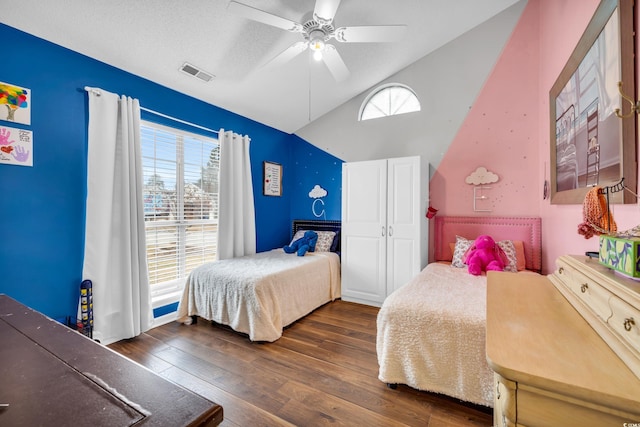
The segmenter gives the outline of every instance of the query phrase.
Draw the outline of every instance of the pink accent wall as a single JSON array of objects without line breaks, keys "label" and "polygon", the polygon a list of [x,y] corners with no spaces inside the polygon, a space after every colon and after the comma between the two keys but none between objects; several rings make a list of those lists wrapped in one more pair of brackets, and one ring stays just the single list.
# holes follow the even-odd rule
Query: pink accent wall
[{"label": "pink accent wall", "polygon": [[[537,215],[541,189],[537,169],[540,162],[539,137],[539,107],[538,66],[539,62],[538,31],[538,2],[534,0],[529,3],[499,59],[436,171],[430,181],[431,205],[440,210],[439,215],[487,215],[496,216]],[[484,192],[488,199],[477,202],[477,207],[491,209],[491,212],[474,212],[474,186],[466,183],[465,178],[480,166],[498,175],[498,182],[490,184],[491,189]]]},{"label": "pink accent wall", "polygon": [[[439,210],[438,215],[480,215],[503,216],[526,215],[542,217],[543,243],[543,273],[551,273],[555,268],[555,259],[562,254],[582,254],[586,251],[598,249],[598,238],[585,239],[577,233],[577,226],[582,220],[582,205],[553,205],[542,197],[543,181],[549,179],[550,124],[549,119],[549,91],[583,33],[598,5],[600,0],[529,0],[519,22],[481,92],[430,182],[431,205]],[[481,165],[500,176],[487,193],[491,212],[473,212],[473,186],[465,183],[465,177]],[[640,210],[638,205],[615,205],[612,212],[621,230],[640,224]]]}]

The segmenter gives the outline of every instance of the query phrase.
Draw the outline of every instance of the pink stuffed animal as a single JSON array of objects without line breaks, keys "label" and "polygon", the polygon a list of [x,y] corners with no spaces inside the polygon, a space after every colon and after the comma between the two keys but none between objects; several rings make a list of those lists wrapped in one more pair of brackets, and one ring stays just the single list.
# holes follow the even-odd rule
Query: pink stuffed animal
[{"label": "pink stuffed animal", "polygon": [[482,235],[477,237],[473,245],[467,251],[463,262],[468,265],[468,270],[471,275],[480,275],[484,271],[503,271],[505,266],[508,262],[507,256],[497,243],[496,244],[492,237],[486,235]]}]

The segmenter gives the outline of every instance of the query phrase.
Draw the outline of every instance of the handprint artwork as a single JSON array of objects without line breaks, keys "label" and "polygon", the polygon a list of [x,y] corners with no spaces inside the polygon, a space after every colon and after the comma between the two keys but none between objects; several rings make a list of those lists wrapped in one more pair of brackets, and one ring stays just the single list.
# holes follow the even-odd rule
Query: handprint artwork
[{"label": "handprint artwork", "polygon": [[32,161],[32,131],[8,127],[0,126],[0,164],[11,164],[23,166],[33,166]]},{"label": "handprint artwork", "polygon": [[11,133],[11,131],[7,128],[1,127],[0,130],[0,146],[9,145],[16,141],[13,140],[9,140]]},{"label": "handprint artwork", "polygon": [[21,162],[22,163],[26,162],[29,157],[29,151],[27,151],[21,146],[17,146],[14,154],[13,152],[12,155],[17,162]]}]

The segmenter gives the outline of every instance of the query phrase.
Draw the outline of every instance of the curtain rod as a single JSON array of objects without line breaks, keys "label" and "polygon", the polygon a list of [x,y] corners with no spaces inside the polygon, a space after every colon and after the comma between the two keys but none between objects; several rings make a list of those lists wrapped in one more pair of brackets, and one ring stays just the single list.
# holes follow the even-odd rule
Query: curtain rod
[{"label": "curtain rod", "polygon": [[141,106],[140,109],[146,112],[181,123],[190,126],[213,133],[217,135],[219,134],[219,131],[215,130],[196,124],[177,118],[158,112]]},{"label": "curtain rod", "polygon": [[[158,116],[190,126],[213,133],[217,135],[219,134],[219,131],[215,130],[196,124],[177,118],[155,111],[141,106],[140,107],[141,110]],[[90,92],[99,96],[101,95],[101,91],[96,88],[85,86],[84,89],[85,91]]]},{"label": "curtain rod", "polygon": [[101,96],[101,92],[99,89],[87,86],[85,86],[84,89],[86,91],[94,94],[98,96]]}]

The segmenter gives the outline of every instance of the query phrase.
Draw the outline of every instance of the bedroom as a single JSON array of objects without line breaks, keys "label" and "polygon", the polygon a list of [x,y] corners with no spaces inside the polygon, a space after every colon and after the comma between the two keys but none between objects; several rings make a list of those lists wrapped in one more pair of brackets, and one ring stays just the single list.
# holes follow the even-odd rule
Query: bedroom
[{"label": "bedroom", "polygon": [[[311,216],[309,190],[319,183],[329,191],[325,203],[327,219],[340,219],[340,162],[422,153],[431,162],[431,203],[443,215],[472,213],[472,192],[463,179],[478,166],[486,166],[503,177],[493,190],[496,204],[492,215],[537,215],[543,219],[543,267],[548,273],[558,255],[592,250],[593,241],[586,241],[574,231],[581,218],[580,205],[552,205],[542,198],[542,182],[548,178],[548,91],[580,36],[599,2],[574,0],[559,2],[532,1],[519,3],[510,10],[384,81],[402,81],[425,94],[427,108],[415,116],[391,118],[393,127],[375,123],[364,129],[355,122],[357,111],[368,91],[292,135],[284,133],[180,94],[65,49],[21,33],[8,25],[0,26],[4,53],[18,62],[3,69],[2,81],[20,84],[35,91],[32,128],[36,138],[33,169],[2,165],[0,176],[6,188],[2,204],[6,215],[0,252],[3,275],[0,292],[12,294],[56,319],[75,313],[82,261],[84,204],[85,132],[85,94],[78,90],[87,85],[103,86],[116,92],[140,97],[148,108],[212,127],[225,127],[250,136],[255,143],[254,178],[261,180],[263,159],[281,163],[286,171],[282,198],[256,197],[259,251],[283,245],[289,235],[290,219]],[[354,147],[352,152],[343,152],[340,144],[328,140],[337,137],[333,129],[340,129],[350,140],[361,131],[371,148]],[[636,206],[618,206],[615,211],[619,224],[636,225]],[[451,76],[451,85],[439,87],[444,74]],[[384,144],[400,135],[406,143]],[[473,55],[476,51],[491,55],[490,59]],[[469,61],[465,67],[459,67],[461,57]],[[500,35],[488,28],[502,28]]]}]

